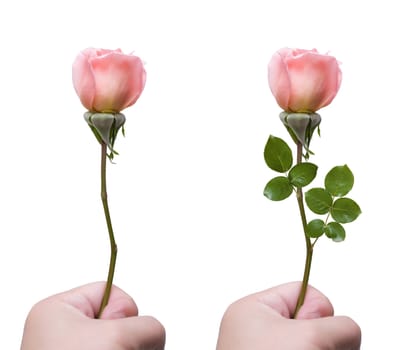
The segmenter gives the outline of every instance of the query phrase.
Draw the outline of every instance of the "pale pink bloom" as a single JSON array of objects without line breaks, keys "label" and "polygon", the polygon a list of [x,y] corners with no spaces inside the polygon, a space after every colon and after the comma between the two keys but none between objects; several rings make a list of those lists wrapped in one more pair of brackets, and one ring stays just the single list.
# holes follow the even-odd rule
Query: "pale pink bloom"
[{"label": "pale pink bloom", "polygon": [[316,49],[310,50],[284,48],[277,51],[272,57],[268,67],[268,77],[270,89],[280,107],[288,112],[314,112],[330,104],[336,95],[340,87],[342,76],[338,61],[334,57],[324,54],[319,54]]},{"label": "pale pink bloom", "polygon": [[140,58],[136,56],[122,53],[121,49],[113,50],[89,48],[82,51],[76,58],[73,64],[72,71],[73,85],[84,107],[90,111],[95,112],[119,112],[135,103],[141,94],[144,88],[146,80],[146,72]]}]

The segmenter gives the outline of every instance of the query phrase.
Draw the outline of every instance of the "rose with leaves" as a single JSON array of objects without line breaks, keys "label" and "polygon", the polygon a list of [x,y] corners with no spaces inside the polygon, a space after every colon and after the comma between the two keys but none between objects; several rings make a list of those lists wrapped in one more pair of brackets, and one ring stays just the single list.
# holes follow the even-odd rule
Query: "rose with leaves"
[{"label": "rose with leaves", "polygon": [[[289,197],[292,193],[296,194],[306,245],[306,261],[301,289],[293,318],[296,316],[304,301],[309,279],[314,247],[319,238],[324,235],[336,242],[344,241],[345,237],[344,224],[354,221],[360,215],[361,210],[357,203],[346,196],[352,188],[354,183],[354,178],[353,174],[347,165],[337,166],[331,169],[325,177],[324,186],[310,189],[304,194],[302,189],[311,184],[317,174],[318,166],[307,161],[312,153],[309,147],[314,132],[320,126],[321,118],[317,111],[331,103],[339,91],[342,75],[338,61],[332,56],[320,54],[315,50],[309,50],[284,48],[279,50],[273,55],[269,64],[268,77],[270,89],[278,104],[284,111],[280,114],[280,118],[296,145],[296,156],[294,160],[291,149],[283,139],[270,135],[264,150],[265,161],[269,168],[281,174],[271,179],[265,187],[264,194],[269,200],[280,201]],[[307,206],[313,213],[325,216],[308,221],[305,210],[305,201]]]}]

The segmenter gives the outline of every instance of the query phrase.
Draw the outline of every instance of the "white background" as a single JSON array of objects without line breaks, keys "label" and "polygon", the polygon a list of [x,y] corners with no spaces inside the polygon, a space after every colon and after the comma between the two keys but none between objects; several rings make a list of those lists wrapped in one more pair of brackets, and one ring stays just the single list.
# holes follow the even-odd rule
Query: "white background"
[{"label": "white background", "polygon": [[304,244],[294,197],[282,203],[270,202],[262,195],[263,187],[274,174],[263,162],[263,147],[270,133],[290,140],[278,117],[280,110],[269,91],[266,68],[271,55],[281,47],[317,48],[321,52],[329,52],[342,62],[343,84],[332,105],[322,110],[321,138],[315,137],[312,144],[320,170],[315,184],[319,187],[325,173],[334,165],[348,164],[357,178],[351,196],[360,204],[363,213],[356,222],[347,225],[347,240],[337,244],[323,238],[316,246],[310,282],[331,298],[337,314],[348,314],[361,325],[363,333],[363,349],[410,349],[416,347],[412,317],[416,312],[414,202],[414,152],[416,76],[415,24],[411,1],[214,1],[182,0],[61,2],[60,1],[3,1],[0,6],[0,103],[1,107],[0,166],[0,349],[18,349],[24,320],[33,303],[51,294],[106,277],[109,247],[99,192],[99,146],[83,119],[84,110],[72,88],[71,65],[77,53],[87,47],[120,48],[127,53],[133,51],[145,61],[149,80],[138,103],[126,111],[126,138],[118,138],[116,165],[109,166],[108,192],[119,251],[115,283],[134,296],[142,313],[155,315],[167,328],[167,349],[214,349],[221,315],[229,303],[249,293],[301,278],[304,260]]}]

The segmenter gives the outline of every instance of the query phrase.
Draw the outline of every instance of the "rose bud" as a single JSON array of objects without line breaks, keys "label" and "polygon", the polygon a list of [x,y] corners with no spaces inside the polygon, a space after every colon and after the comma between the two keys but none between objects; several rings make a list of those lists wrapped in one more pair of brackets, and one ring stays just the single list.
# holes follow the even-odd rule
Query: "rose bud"
[{"label": "rose bud", "polygon": [[320,54],[315,50],[308,50],[284,48],[277,51],[272,57],[268,67],[268,75],[269,85],[273,95],[281,108],[287,112],[313,113],[330,104],[336,95],[340,87],[342,76],[338,61],[334,57],[324,54]]},{"label": "rose bud", "polygon": [[123,54],[121,50],[113,50],[89,48],[82,51],[75,59],[72,69],[73,85],[84,107],[91,112],[117,113],[134,104],[141,94],[144,88],[146,79],[146,72],[143,66],[143,63],[139,57],[133,55]]}]

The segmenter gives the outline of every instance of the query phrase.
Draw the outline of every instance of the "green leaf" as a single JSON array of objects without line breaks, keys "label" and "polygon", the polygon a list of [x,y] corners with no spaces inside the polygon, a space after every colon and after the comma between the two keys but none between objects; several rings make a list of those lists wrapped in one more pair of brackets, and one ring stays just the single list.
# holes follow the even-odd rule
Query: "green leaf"
[{"label": "green leaf", "polygon": [[285,141],[279,138],[270,135],[265,147],[264,152],[264,157],[265,161],[269,168],[278,172],[283,173],[287,171],[291,168],[293,161],[292,151]]},{"label": "green leaf", "polygon": [[348,223],[353,221],[361,214],[361,210],[357,203],[351,199],[347,198],[340,198],[335,201],[331,210],[331,215],[334,220],[340,223]]},{"label": "green leaf", "polygon": [[301,163],[294,166],[289,172],[288,176],[290,183],[296,187],[303,187],[311,183],[315,177],[317,172],[318,167],[314,164],[305,162],[306,163]]},{"label": "green leaf", "polygon": [[264,195],[269,199],[275,201],[279,201],[285,199],[290,196],[293,190],[292,186],[287,178],[283,176],[279,176],[274,178],[268,182],[264,190]]},{"label": "green leaf", "polygon": [[313,188],[305,193],[305,200],[307,205],[311,211],[317,214],[324,214],[328,213],[332,205],[333,200],[331,194],[326,190],[322,188]]},{"label": "green leaf", "polygon": [[353,174],[346,164],[343,166],[337,166],[331,169],[328,173],[325,178],[325,188],[334,196],[340,197],[344,196],[352,189],[354,182],[354,178]]},{"label": "green leaf", "polygon": [[313,238],[317,238],[321,236],[324,232],[325,224],[323,220],[319,219],[316,219],[311,221],[307,224],[306,231],[307,236]]},{"label": "green leaf", "polygon": [[338,242],[345,240],[345,230],[342,225],[336,222],[331,222],[326,225],[325,229],[325,233],[327,237],[332,239],[333,241]]}]

